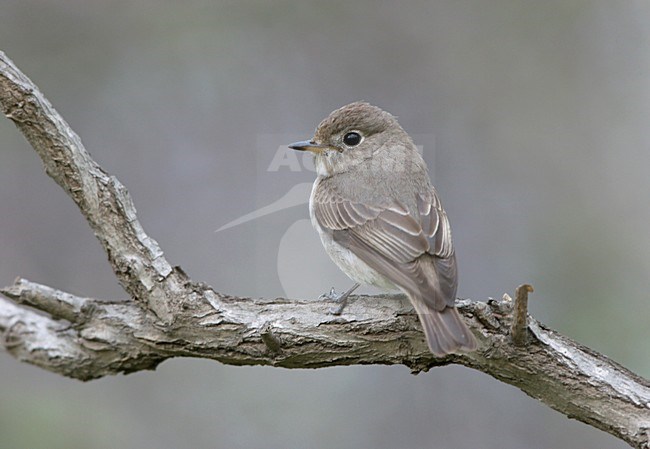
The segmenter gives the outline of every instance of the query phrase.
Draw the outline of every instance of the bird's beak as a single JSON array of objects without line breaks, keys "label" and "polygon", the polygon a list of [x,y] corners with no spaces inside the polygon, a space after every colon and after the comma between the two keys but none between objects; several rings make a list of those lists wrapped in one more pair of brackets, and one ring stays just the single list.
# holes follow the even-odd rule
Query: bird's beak
[{"label": "bird's beak", "polygon": [[309,151],[314,153],[319,154],[325,151],[329,147],[326,145],[320,144],[313,141],[299,141],[288,145],[289,148],[300,151]]}]

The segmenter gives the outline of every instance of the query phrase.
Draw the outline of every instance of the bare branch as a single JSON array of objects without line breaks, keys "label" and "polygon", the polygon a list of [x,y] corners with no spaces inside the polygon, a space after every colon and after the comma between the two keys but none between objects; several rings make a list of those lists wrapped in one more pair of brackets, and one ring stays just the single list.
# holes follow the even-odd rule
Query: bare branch
[{"label": "bare branch", "polygon": [[5,54],[0,51],[0,104],[5,115],[14,122],[39,155],[49,176],[61,186],[77,205],[103,246],[119,281],[132,298],[145,302],[165,323],[173,319],[168,306],[173,299],[162,293],[161,282],[167,287],[167,291],[174,291],[184,281],[176,276],[156,242],[146,235],[136,216],[136,211],[129,194],[121,183],[114,177],[109,175],[93,161],[76,134],[27,76],[23,74]]},{"label": "bare branch", "polygon": [[[0,52],[0,107],[28,139],[41,158],[47,172],[77,204],[105,250],[115,274],[131,299],[123,301],[106,301],[78,297],[18,278],[14,285],[0,290],[8,299],[0,298],[0,329],[4,348],[18,359],[63,375],[83,380],[153,368],[166,359],[180,356],[203,357],[234,365],[267,365],[291,368],[309,368],[357,364],[404,364],[416,372],[452,363],[474,368],[512,385],[570,417],[592,425],[620,438],[636,448],[647,448],[650,425],[650,384],[616,363],[548,329],[528,315],[521,300],[514,324],[512,301],[459,302],[459,308],[480,343],[476,353],[435,358],[428,351],[417,317],[403,298],[395,296],[356,297],[341,317],[328,314],[329,303],[319,301],[237,298],[218,293],[209,286],[191,281],[180,268],[172,268],[153,239],[147,236],[136,218],[136,212],[126,189],[92,160],[76,135],[35,86],[4,54]],[[524,287],[516,297],[528,292]]]}]

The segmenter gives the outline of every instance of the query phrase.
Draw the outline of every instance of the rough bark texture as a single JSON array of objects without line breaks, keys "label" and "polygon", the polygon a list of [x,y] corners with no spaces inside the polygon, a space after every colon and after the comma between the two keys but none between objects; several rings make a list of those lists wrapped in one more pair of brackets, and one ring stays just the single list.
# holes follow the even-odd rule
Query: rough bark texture
[{"label": "rough bark texture", "polygon": [[[415,373],[452,362],[474,368],[516,387],[562,413],[613,434],[637,448],[650,448],[650,383],[612,361],[547,328],[531,317],[525,318],[525,304],[520,308],[513,326],[513,302],[509,299],[485,302],[459,301],[459,308],[480,343],[476,353],[435,358],[429,353],[416,315],[400,296],[356,297],[342,316],[328,315],[330,304],[315,300],[259,299],[234,297],[215,292],[210,286],[193,281],[179,268],[170,266],[156,242],[145,234],[126,189],[92,160],[76,135],[35,86],[4,54],[0,52],[0,108],[17,126],[40,156],[47,172],[76,203],[105,250],[116,276],[130,298],[123,301],[106,301],[75,296],[22,279],[1,290],[6,298],[0,298],[0,331],[4,348],[18,359],[69,377],[88,380],[108,375],[155,368],[162,361],[176,356],[203,357],[234,365],[262,364],[290,368],[309,368],[357,364],[405,364]],[[511,335],[511,327],[516,335],[516,345]]]}]

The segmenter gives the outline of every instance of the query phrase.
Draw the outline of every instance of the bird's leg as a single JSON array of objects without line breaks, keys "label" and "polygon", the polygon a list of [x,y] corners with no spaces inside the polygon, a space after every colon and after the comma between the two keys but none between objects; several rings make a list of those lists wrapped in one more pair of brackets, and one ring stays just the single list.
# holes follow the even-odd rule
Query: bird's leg
[{"label": "bird's leg", "polygon": [[318,299],[325,299],[334,301],[340,304],[336,307],[330,309],[330,313],[334,315],[340,315],[346,306],[347,304],[347,300],[351,293],[353,293],[360,285],[359,283],[355,283],[352,287],[343,293],[338,294],[333,286],[329,293],[323,294]]}]

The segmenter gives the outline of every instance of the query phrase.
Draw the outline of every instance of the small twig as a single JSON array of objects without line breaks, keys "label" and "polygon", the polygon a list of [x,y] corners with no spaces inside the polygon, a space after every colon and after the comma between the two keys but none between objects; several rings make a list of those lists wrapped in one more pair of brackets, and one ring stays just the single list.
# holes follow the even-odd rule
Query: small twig
[{"label": "small twig", "polygon": [[75,322],[79,318],[84,299],[43,285],[36,284],[21,278],[17,278],[12,286],[1,288],[0,292],[12,300],[17,304],[23,304],[45,312],[56,319],[64,319],[71,322]]},{"label": "small twig", "polygon": [[528,298],[528,294],[534,291],[532,286],[528,284],[522,284],[516,289],[514,310],[513,313],[513,319],[511,327],[511,336],[514,346],[525,346],[527,343],[527,327],[528,315],[527,310]]}]

